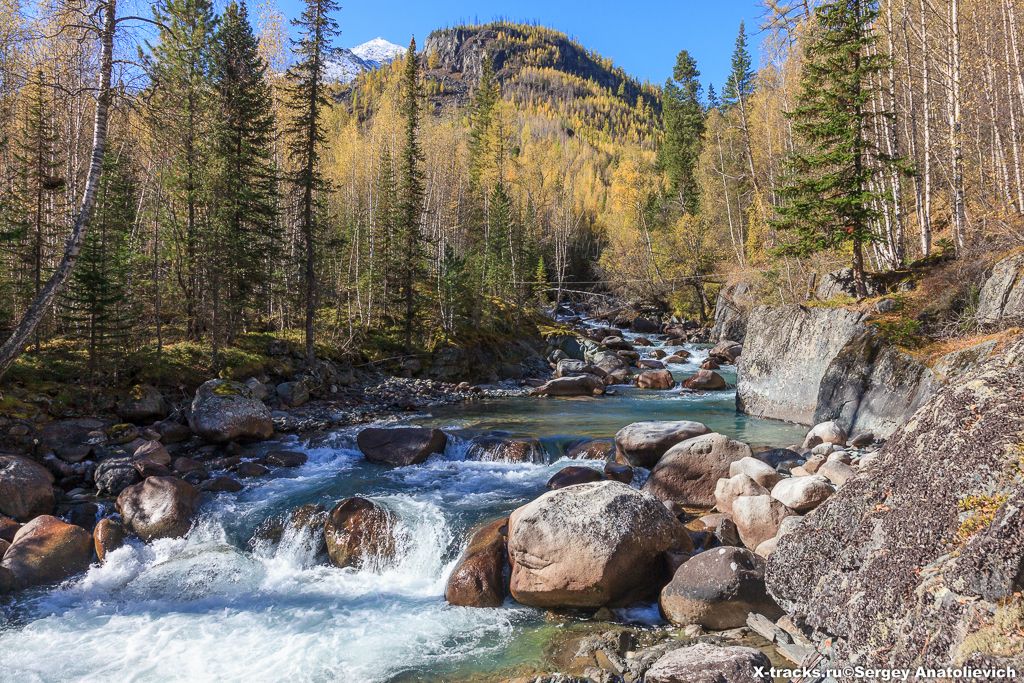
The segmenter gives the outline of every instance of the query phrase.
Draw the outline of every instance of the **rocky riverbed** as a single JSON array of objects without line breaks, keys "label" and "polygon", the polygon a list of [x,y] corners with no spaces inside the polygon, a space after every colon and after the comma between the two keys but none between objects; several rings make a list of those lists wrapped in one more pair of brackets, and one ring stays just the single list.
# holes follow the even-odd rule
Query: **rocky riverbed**
[{"label": "rocky riverbed", "polygon": [[[9,420],[0,471],[0,640],[12,675],[47,681],[130,675],[142,681],[191,678],[417,680],[763,681],[759,666],[809,664],[824,654],[839,663],[858,653],[870,631],[829,617],[843,612],[841,600],[826,613],[815,608],[833,595],[812,577],[855,565],[843,548],[811,539],[850,518],[834,511],[868,507],[864,482],[890,469],[894,456],[883,440],[830,419],[809,428],[743,416],[734,408],[736,370],[747,352],[737,341],[700,344],[708,332],[689,325],[634,318],[575,324],[577,331],[551,336],[545,354],[551,378],[482,387],[397,378],[333,386],[330,398],[308,401],[302,383],[212,380],[201,386],[187,406],[174,406],[158,393],[142,386],[121,402],[118,421],[83,418],[40,425]],[[1019,395],[1018,384],[999,385],[1018,356],[1011,352],[970,387]],[[932,417],[915,428],[920,443],[951,424]],[[1008,564],[1015,561],[1004,530],[987,541]],[[979,589],[1011,596],[1015,578]],[[115,657],[93,643],[113,639],[127,649]],[[1019,411],[1000,409],[1011,433]],[[989,492],[993,516],[1007,500]],[[939,525],[966,523],[932,511]],[[794,573],[785,557],[798,557],[804,569]],[[862,531],[837,527],[837,533],[859,538]],[[824,647],[837,634],[843,646],[833,651]],[[885,491],[901,485],[887,474]],[[919,561],[942,562],[926,552]]]}]

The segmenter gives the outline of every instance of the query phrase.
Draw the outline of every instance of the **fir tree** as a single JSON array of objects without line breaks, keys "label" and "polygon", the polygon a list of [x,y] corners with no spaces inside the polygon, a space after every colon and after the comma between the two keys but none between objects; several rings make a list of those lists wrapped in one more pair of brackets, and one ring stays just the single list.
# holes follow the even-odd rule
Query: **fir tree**
[{"label": "fir tree", "polygon": [[399,198],[397,214],[397,240],[401,258],[399,293],[403,308],[403,335],[406,348],[411,347],[417,318],[418,300],[418,286],[423,277],[424,257],[420,224],[424,190],[423,172],[421,168],[423,157],[419,141],[419,118],[421,91],[415,39],[410,40],[403,67],[401,112],[404,119],[404,139],[399,162]]},{"label": "fir tree", "polygon": [[322,213],[319,194],[326,187],[320,166],[321,148],[325,141],[323,126],[324,111],[330,106],[325,80],[327,59],[335,52],[330,42],[339,32],[337,24],[330,14],[339,8],[335,0],[306,0],[306,7],[301,17],[293,22],[301,31],[300,37],[293,42],[293,51],[299,61],[288,70],[293,117],[288,130],[291,137],[291,156],[297,170],[293,179],[300,196],[300,225],[304,247],[305,355],[309,366],[315,361],[314,328],[316,309],[316,237],[318,230],[318,218]]},{"label": "fir tree", "polygon": [[664,89],[663,112],[665,128],[665,140],[659,152],[661,165],[667,172],[673,193],[680,197],[681,204],[686,212],[695,213],[699,204],[699,190],[695,172],[703,135],[705,111],[700,99],[699,73],[694,60],[684,49],[678,54],[672,80],[667,81]]},{"label": "fir tree", "polygon": [[483,170],[487,162],[488,135],[491,127],[493,112],[500,96],[498,83],[494,78],[492,61],[489,55],[485,55],[482,61],[481,77],[470,108],[469,161],[469,179],[471,187],[475,189],[479,187]]},{"label": "fir tree", "polygon": [[124,341],[134,320],[131,309],[129,285],[134,256],[131,234],[135,222],[138,192],[131,163],[118,151],[105,154],[103,174],[98,190],[92,228],[86,238],[65,299],[70,322],[83,329],[87,341],[90,373],[98,372],[100,357],[110,352],[115,342]]},{"label": "fir tree", "polygon": [[200,309],[203,263],[208,252],[203,242],[207,232],[205,199],[208,195],[208,151],[206,142],[210,132],[211,83],[210,60],[216,22],[211,0],[158,0],[154,7],[154,17],[159,27],[158,42],[149,48],[149,55],[145,60],[150,75],[152,92],[148,111],[150,128],[163,149],[167,150],[166,170],[160,175],[168,182],[164,192],[179,208],[170,214],[176,217],[174,231],[182,237],[175,267],[185,306],[187,333],[192,338],[198,337],[201,328]]},{"label": "fir tree", "polygon": [[748,49],[744,23],[741,21],[733,52],[731,64],[732,68],[722,93],[722,103],[727,107],[745,103],[753,93],[755,89],[755,77],[753,69],[751,56]]},{"label": "fir tree", "polygon": [[373,231],[371,235],[371,248],[372,252],[370,268],[371,276],[380,296],[380,300],[386,308],[395,289],[394,281],[401,265],[397,258],[395,239],[397,228],[397,183],[394,162],[389,147],[383,146],[375,186],[376,205],[373,216]]},{"label": "fir tree", "polygon": [[269,263],[278,248],[277,208],[276,201],[277,173],[273,157],[275,126],[270,89],[265,77],[267,67],[259,53],[259,45],[250,25],[245,3],[230,2],[222,18],[213,51],[212,68],[215,97],[215,107],[211,154],[213,163],[213,226],[216,237],[214,267],[211,277],[215,290],[215,305],[226,309],[222,325],[230,342],[241,324],[244,310],[253,293],[266,285],[270,275]]},{"label": "fir tree", "polygon": [[874,204],[881,199],[870,189],[872,177],[880,171],[880,163],[891,163],[873,145],[868,135],[874,117],[890,114],[873,112],[870,104],[874,96],[871,83],[883,80],[875,77],[886,63],[874,44],[871,26],[877,14],[875,3],[868,0],[837,0],[818,7],[815,35],[806,48],[797,107],[790,115],[796,133],[805,145],[790,157],[788,181],[781,194],[783,202],[774,226],[789,233],[793,239],[784,249],[786,253],[805,255],[821,250],[850,245],[855,285],[859,296],[865,296],[863,247],[874,240],[871,224],[876,215]]}]

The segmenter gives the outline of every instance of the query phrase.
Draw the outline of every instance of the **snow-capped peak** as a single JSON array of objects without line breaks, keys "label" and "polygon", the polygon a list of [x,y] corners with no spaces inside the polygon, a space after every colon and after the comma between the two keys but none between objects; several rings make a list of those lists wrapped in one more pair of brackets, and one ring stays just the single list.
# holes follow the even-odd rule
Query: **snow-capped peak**
[{"label": "snow-capped peak", "polygon": [[406,52],[406,48],[388,41],[380,37],[378,37],[350,49],[352,53],[367,62],[374,62],[379,66],[389,63]]},{"label": "snow-capped peak", "polygon": [[337,57],[327,64],[327,78],[342,83],[348,83],[356,79],[359,74],[377,69],[388,64],[401,55],[405,53],[405,48],[378,37],[350,49],[344,48],[338,51]]}]

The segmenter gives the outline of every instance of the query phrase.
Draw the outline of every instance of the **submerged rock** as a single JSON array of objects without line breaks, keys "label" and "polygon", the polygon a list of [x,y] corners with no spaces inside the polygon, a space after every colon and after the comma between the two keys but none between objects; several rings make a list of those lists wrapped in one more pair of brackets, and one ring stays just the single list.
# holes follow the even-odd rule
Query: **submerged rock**
[{"label": "submerged rock", "polygon": [[682,626],[696,624],[708,629],[720,630],[740,627],[746,624],[748,613],[752,612],[765,615],[773,621],[782,615],[782,611],[766,592],[764,577],[764,560],[748,550],[735,547],[722,547],[701,553],[683,563],[676,572],[671,582],[662,590],[659,603],[664,616],[674,624]]},{"label": "submerged rock", "polygon": [[199,492],[189,483],[175,477],[158,477],[154,476],[123,490],[117,499],[117,508],[126,527],[145,541],[184,536],[190,529],[199,504]]},{"label": "submerged rock", "polygon": [[707,426],[699,422],[687,421],[647,421],[633,423],[622,428],[616,433],[615,440],[617,451],[630,465],[648,468],[652,468],[669,448],[685,440],[711,432]]},{"label": "submerged rock", "polygon": [[565,397],[578,396],[596,396],[604,393],[605,384],[602,378],[590,373],[576,375],[557,378],[550,380],[534,390],[533,394],[541,396],[561,396]]},{"label": "submerged rock", "polygon": [[484,525],[473,534],[467,547],[449,578],[445,590],[445,600],[452,605],[474,607],[500,607],[504,601],[506,594],[503,574],[506,552],[506,539],[508,518],[500,518]]},{"label": "submerged rock", "polygon": [[578,466],[570,466],[562,469],[551,477],[545,486],[550,490],[564,488],[568,486],[599,481],[603,478],[601,472],[590,467]]},{"label": "submerged rock", "polygon": [[481,437],[474,440],[467,453],[467,459],[471,460],[492,462],[532,463],[541,464],[546,462],[546,451],[539,440],[532,438]]},{"label": "submerged rock", "polygon": [[340,502],[329,512],[324,530],[327,551],[332,563],[338,567],[378,567],[392,559],[396,549],[394,533],[396,521],[395,517],[389,510],[370,500],[360,497],[351,497]]},{"label": "submerged rock", "polygon": [[215,379],[208,381],[199,387],[192,402],[189,424],[193,432],[208,441],[218,443],[250,439],[266,439],[273,435],[273,424],[270,411],[263,403],[253,397],[251,389],[244,384],[229,380]]},{"label": "submerged rock", "polygon": [[53,477],[45,467],[34,461],[22,456],[0,454],[0,513],[19,521],[28,521],[39,515],[52,513],[55,502],[53,487]]},{"label": "submerged rock", "polygon": [[614,454],[615,448],[614,442],[610,440],[596,439],[576,444],[567,451],[566,457],[573,459],[602,460],[607,460]]},{"label": "submerged rock", "polygon": [[508,552],[512,568],[510,589],[514,598],[523,604],[540,607],[593,607],[626,604],[660,589],[665,573],[665,552],[674,550],[689,551],[693,549],[682,525],[659,501],[619,482],[605,481],[574,486],[549,492],[514,511],[509,520]]},{"label": "submerged rock", "polygon": [[4,555],[0,566],[9,573],[13,588],[21,589],[59,582],[87,569],[91,561],[93,549],[92,537],[86,530],[48,515],[43,515],[35,518],[20,529]]},{"label": "submerged rock", "polygon": [[709,507],[715,504],[715,491],[719,479],[728,478],[731,464],[739,459],[750,456],[750,447],[716,432],[693,437],[673,446],[661,457],[644,486],[644,491],[648,492],[661,500],[671,500],[686,506]]},{"label": "submerged rock", "polygon": [[357,446],[366,458],[373,462],[391,466],[405,466],[422,463],[432,454],[443,453],[447,442],[447,436],[441,430],[422,427],[392,428],[371,428],[361,430],[357,437]]}]

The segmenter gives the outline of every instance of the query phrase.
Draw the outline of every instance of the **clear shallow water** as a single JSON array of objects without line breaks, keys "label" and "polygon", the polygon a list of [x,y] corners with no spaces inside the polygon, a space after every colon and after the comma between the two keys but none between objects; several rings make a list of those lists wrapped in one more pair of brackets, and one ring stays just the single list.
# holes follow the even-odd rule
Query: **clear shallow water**
[{"label": "clear shallow water", "polygon": [[[452,608],[443,601],[444,584],[474,525],[504,515],[543,492],[546,479],[570,462],[560,456],[566,445],[582,437],[610,437],[625,424],[642,419],[692,419],[753,445],[786,445],[802,437],[803,428],[735,415],[733,392],[693,395],[618,387],[618,395],[594,399],[502,399],[442,408],[406,422],[441,426],[452,435],[447,451],[420,465],[390,470],[365,462],[354,447],[352,430],[339,432],[328,445],[304,449],[311,456],[305,466],[265,480],[251,480],[242,494],[222,494],[205,503],[200,521],[186,538],[125,546],[110,555],[107,562],[53,590],[29,592],[0,606],[0,681],[326,681],[451,680],[539,661],[553,629],[541,612],[508,601],[501,609]],[[308,502],[327,506],[357,493],[386,505],[400,518],[398,558],[394,564],[372,570],[337,569],[319,563],[309,539],[288,531],[279,546],[258,544],[250,550],[249,541],[260,522]],[[553,462],[541,465],[465,461],[468,437],[491,431],[541,438]],[[696,351],[692,363],[671,368],[680,378],[689,375],[706,352]],[[656,610],[643,606],[622,615],[641,620],[656,618]]]}]

